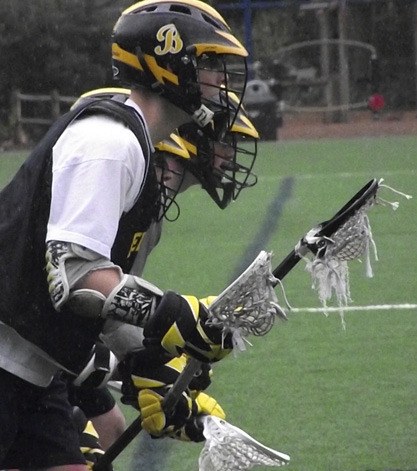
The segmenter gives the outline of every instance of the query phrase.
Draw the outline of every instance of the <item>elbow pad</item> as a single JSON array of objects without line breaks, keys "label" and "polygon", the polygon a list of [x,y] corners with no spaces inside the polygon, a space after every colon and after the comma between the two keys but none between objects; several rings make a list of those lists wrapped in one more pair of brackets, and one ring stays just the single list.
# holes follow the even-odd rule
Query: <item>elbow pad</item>
[{"label": "elbow pad", "polygon": [[71,290],[80,279],[90,271],[105,268],[119,268],[108,259],[86,248],[76,244],[53,240],[46,243],[46,265],[47,279],[51,301],[55,309],[59,312],[68,301],[70,296]]},{"label": "elbow pad", "polygon": [[109,318],[137,326],[143,327],[156,308],[156,307],[163,295],[162,291],[154,285],[139,277],[131,275],[124,275],[120,283],[115,287],[106,300],[103,307],[101,315],[104,318]]},{"label": "elbow pad", "polygon": [[92,251],[78,245],[59,241],[48,241],[46,255],[49,290],[52,303],[58,312],[63,307],[80,316],[94,318],[110,318],[126,323],[142,327],[153,312],[163,293],[160,289],[143,279],[132,275],[123,275],[121,281],[113,290],[108,297],[97,291],[90,289],[72,289],[81,278],[91,271],[106,268],[119,268],[109,260]]},{"label": "elbow pad", "polygon": [[143,327],[155,310],[156,306],[163,294],[157,287],[138,277],[131,275],[123,275],[121,282],[116,286],[107,298],[100,292],[89,289],[78,289],[71,292],[67,302],[67,308],[77,315],[94,318],[112,319],[137,326]]}]

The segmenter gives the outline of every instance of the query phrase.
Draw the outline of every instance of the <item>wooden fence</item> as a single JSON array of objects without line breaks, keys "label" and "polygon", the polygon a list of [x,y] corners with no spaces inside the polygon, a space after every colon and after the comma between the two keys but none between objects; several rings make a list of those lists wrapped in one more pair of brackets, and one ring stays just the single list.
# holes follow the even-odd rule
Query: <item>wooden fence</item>
[{"label": "wooden fence", "polygon": [[[58,91],[54,90],[49,94],[27,94],[23,93],[19,90],[14,90],[11,95],[11,126],[13,139],[16,144],[26,144],[28,140],[27,134],[23,125],[34,125],[49,126],[61,115],[68,110],[71,105],[76,101],[77,97],[64,96],[60,95]],[[32,104],[31,109],[32,116],[26,116],[25,103]],[[35,104],[40,104],[39,115]]]}]

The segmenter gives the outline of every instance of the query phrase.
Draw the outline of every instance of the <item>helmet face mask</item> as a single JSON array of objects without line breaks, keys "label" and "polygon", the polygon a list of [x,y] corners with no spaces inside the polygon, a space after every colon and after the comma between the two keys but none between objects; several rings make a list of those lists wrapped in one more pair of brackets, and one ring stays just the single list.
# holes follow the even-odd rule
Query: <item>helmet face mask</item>
[{"label": "helmet face mask", "polygon": [[179,131],[191,157],[183,164],[196,178],[218,206],[222,209],[226,208],[232,201],[236,200],[242,189],[254,186],[257,182],[257,177],[252,171],[257,155],[257,131],[253,128],[255,135],[247,135],[236,130],[227,132],[222,140],[214,141],[209,138],[194,124],[189,124],[181,127]]},{"label": "helmet face mask", "polygon": [[227,94],[221,86],[217,98],[213,97],[213,105],[221,106],[225,101],[234,110],[235,118],[230,128],[225,128],[222,134],[214,139],[209,137],[195,123],[188,123],[180,127],[178,132],[189,153],[190,157],[184,164],[200,183],[219,207],[223,209],[229,205],[232,200],[236,200],[242,189],[254,186],[257,182],[257,177],[252,171],[257,155],[257,145],[259,134],[250,120],[240,102],[240,97],[232,92]]},{"label": "helmet face mask", "polygon": [[[207,63],[211,62],[210,67],[211,71],[216,61],[216,81],[220,82],[226,95],[231,88],[239,95],[243,95],[246,82],[246,61],[247,51],[233,35],[227,24],[219,14],[208,5],[198,0],[145,0],[134,5],[124,12],[114,27],[112,41],[113,77],[124,86],[135,87],[143,87],[159,94],[189,114],[200,126],[212,131],[213,112],[223,112],[228,125],[233,122],[236,111],[224,102],[221,109],[217,106],[213,110],[211,96],[219,94],[220,83],[217,83],[217,90],[209,90],[210,84],[200,84],[200,71],[207,71]],[[238,87],[230,87],[237,61],[239,63],[240,81]]]},{"label": "helmet face mask", "polygon": [[154,156],[154,163],[156,171],[158,184],[160,192],[160,209],[159,220],[164,218],[170,221],[175,221],[179,216],[180,212],[179,207],[175,200],[182,186],[185,175],[185,170],[183,166],[177,162],[175,158],[170,154],[162,152],[156,152]]},{"label": "helmet face mask", "polygon": [[197,70],[199,86],[202,93],[202,101],[208,108],[214,112],[213,120],[212,124],[203,128],[204,132],[212,139],[216,141],[221,140],[226,132],[231,129],[241,105],[241,103],[246,85],[246,79],[247,73],[246,62],[242,63],[241,59],[232,55],[217,55],[205,54],[197,60]]},{"label": "helmet face mask", "polygon": [[231,200],[236,200],[242,189],[254,186],[257,182],[257,177],[252,171],[255,161],[257,153],[257,139],[246,136],[240,136],[234,133],[229,132],[226,136],[224,142],[212,144],[214,148],[213,152],[214,156],[213,171],[214,175],[218,178],[222,186],[231,185]]}]

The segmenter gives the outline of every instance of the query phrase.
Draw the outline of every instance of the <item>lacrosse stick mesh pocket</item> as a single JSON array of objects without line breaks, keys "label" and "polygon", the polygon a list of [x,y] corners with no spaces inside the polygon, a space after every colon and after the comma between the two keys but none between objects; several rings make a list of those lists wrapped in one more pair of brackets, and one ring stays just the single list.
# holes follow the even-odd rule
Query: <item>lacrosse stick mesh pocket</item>
[{"label": "lacrosse stick mesh pocket", "polygon": [[250,266],[230,285],[223,291],[209,307],[210,317],[210,323],[223,329],[224,334],[232,332],[234,346],[238,350],[245,350],[243,338],[249,335],[262,336],[269,332],[273,325],[276,316],[286,319],[286,315],[283,309],[279,306],[274,287],[277,281],[272,274],[271,265],[271,253],[262,251]]},{"label": "lacrosse stick mesh pocket", "polygon": [[382,184],[384,179],[380,179],[375,190],[368,197],[330,237],[322,236],[317,238],[322,242],[313,260],[307,260],[306,270],[310,272],[312,279],[312,286],[318,293],[319,298],[326,314],[327,302],[334,294],[340,310],[343,325],[344,325],[343,310],[351,300],[350,294],[348,261],[365,258],[367,277],[372,277],[373,273],[370,260],[371,246],[377,262],[378,256],[369,221],[368,212],[375,204],[390,205],[395,211],[400,203],[386,201],[376,194],[382,186],[410,200],[411,196]]},{"label": "lacrosse stick mesh pocket", "polygon": [[199,471],[241,471],[250,469],[257,465],[280,467],[287,464],[291,460],[289,456],[267,447],[263,445],[251,437],[244,431],[230,424],[223,420],[213,416],[206,416],[204,419],[204,435],[206,439],[205,445],[199,457]]},{"label": "lacrosse stick mesh pocket", "polygon": [[378,257],[367,213],[376,201],[372,197],[329,237],[322,237],[323,246],[312,260],[307,260],[306,269],[311,274],[312,286],[317,292],[325,313],[328,301],[334,296],[339,307],[343,325],[344,325],[343,308],[351,301],[348,262],[365,256],[366,266],[366,273],[369,278],[373,276],[370,260],[370,248],[373,248],[375,261]]}]

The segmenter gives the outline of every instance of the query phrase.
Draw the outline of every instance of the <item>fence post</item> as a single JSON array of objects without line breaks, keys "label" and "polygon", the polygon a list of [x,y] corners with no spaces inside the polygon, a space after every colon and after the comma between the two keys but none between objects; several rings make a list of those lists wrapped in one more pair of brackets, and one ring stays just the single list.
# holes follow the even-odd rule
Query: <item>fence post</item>
[{"label": "fence post", "polygon": [[21,120],[22,116],[22,111],[20,93],[20,89],[13,89],[11,95],[11,101],[10,108],[11,110],[9,120],[10,127],[12,134],[12,139],[15,144],[22,145],[27,145],[28,139],[23,129]]},{"label": "fence post", "polygon": [[51,111],[52,119],[55,120],[60,116],[60,98],[58,90],[55,89],[51,91]]}]

